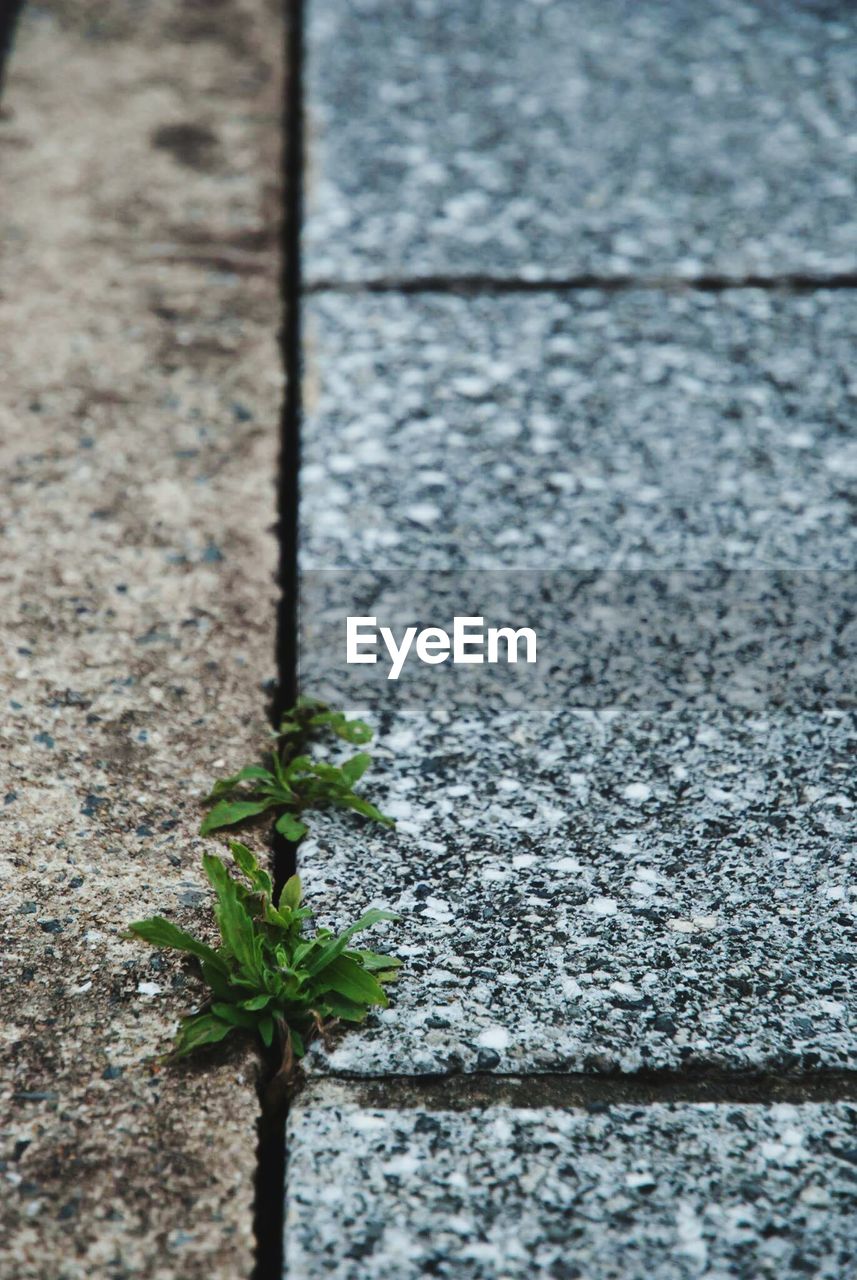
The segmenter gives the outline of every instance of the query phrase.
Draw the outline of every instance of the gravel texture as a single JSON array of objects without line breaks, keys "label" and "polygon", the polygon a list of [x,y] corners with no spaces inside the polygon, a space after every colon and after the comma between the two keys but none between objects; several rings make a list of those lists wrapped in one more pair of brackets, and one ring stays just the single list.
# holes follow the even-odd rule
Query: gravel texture
[{"label": "gravel texture", "polygon": [[362,1110],[335,1089],[295,1108],[289,1125],[288,1275],[295,1280],[404,1280],[431,1275],[467,1280],[511,1280],[533,1276],[553,1280],[757,1280],[810,1274],[818,1280],[841,1280],[857,1269],[853,1238],[856,1111],[853,1105],[747,1107],[724,1105],[601,1106],[592,1111],[489,1109],[460,1112]]},{"label": "gravel texture", "polygon": [[234,2],[214,11],[153,1],[145,5],[34,5],[25,16],[11,67],[0,131],[4,176],[3,238],[15,247],[5,260],[0,328],[13,339],[4,355],[0,458],[3,523],[2,597],[3,777],[0,819],[5,1014],[0,1053],[3,1120],[2,1277],[16,1280],[87,1280],[144,1276],[165,1280],[233,1280],[252,1271],[257,1104],[253,1053],[237,1050],[204,1067],[166,1068],[155,1060],[199,990],[181,965],[121,937],[127,922],[157,911],[192,927],[209,927],[200,872],[199,801],[212,777],[247,758],[265,730],[264,682],[272,675],[274,542],[270,535],[279,388],[275,235],[279,92],[272,56],[280,35],[275,8]]},{"label": "gravel texture", "polygon": [[475,275],[533,280],[582,274],[674,276],[852,272],[857,264],[857,136],[854,131],[855,73],[853,50],[857,28],[854,6],[810,0],[719,0],[702,6],[691,0],[637,6],[624,0],[520,0],[472,0],[464,6],[437,0],[311,0],[308,46],[310,164],[306,240],[308,280],[317,282]]}]

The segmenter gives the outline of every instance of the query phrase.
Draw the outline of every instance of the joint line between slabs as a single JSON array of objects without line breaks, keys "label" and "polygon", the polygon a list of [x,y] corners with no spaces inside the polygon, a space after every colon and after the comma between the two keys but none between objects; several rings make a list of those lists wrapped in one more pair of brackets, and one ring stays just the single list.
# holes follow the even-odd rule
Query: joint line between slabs
[{"label": "joint line between slabs", "polygon": [[601,276],[592,274],[540,279],[503,278],[479,275],[447,276],[440,275],[417,278],[370,278],[360,281],[317,280],[308,282],[302,292],[308,296],[328,294],[376,294],[397,293],[405,295],[446,294],[470,296],[487,295],[557,293],[572,293],[586,290],[614,293],[642,290],[681,293],[699,292],[716,294],[731,291],[753,289],[785,294],[803,294],[825,291],[839,291],[857,288],[857,272],[822,275],[796,273],[773,276],[751,275],[736,277],[708,274],[691,278],[669,277]]},{"label": "joint line between slabs", "polygon": [[[281,355],[285,381],[280,428],[280,450],[277,479],[277,528],[279,552],[275,650],[277,682],[270,708],[272,725],[278,727],[284,711],[296,702],[298,689],[298,520],[301,405],[301,324],[302,290],[300,248],[303,195],[303,17],[303,0],[283,0],[282,14],[285,23],[284,68],[286,80],[282,122],[282,180],[283,184],[280,291],[282,312]],[[286,1185],[286,1124],[289,1103],[278,1087],[278,1062],[269,1061],[259,1086],[260,1106],[254,1212],[256,1254],[252,1280],[284,1280],[284,1228]],[[271,848],[275,895],[296,870],[296,847],[272,831]]]},{"label": "joint line between slabs", "polygon": [[801,1072],[753,1072],[702,1069],[683,1071],[645,1071],[631,1074],[531,1073],[504,1076],[486,1072],[456,1075],[351,1077],[340,1074],[312,1076],[294,1100],[301,1106],[332,1106],[350,1103],[367,1109],[453,1111],[493,1107],[522,1108],[588,1109],[627,1104],[645,1106],[661,1103],[744,1105],[805,1104],[857,1102],[857,1070],[831,1069]]}]

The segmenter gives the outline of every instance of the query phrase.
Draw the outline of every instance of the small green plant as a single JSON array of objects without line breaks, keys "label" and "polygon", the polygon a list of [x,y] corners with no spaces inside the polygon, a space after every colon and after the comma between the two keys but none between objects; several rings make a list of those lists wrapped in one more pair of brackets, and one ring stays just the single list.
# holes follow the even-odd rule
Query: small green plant
[{"label": "small green plant", "polygon": [[350,809],[365,817],[391,827],[395,822],[353,789],[372,761],[369,754],[361,752],[340,763],[320,761],[302,753],[301,748],[308,738],[319,730],[326,729],[339,738],[354,745],[363,745],[372,738],[372,729],[362,720],[348,720],[345,715],[316,700],[303,698],[284,715],[267,765],[247,765],[233,776],[216,781],[207,799],[215,804],[203,821],[200,832],[204,836],[218,829],[236,825],[272,809],[280,811],[274,828],[289,840],[298,842],[309,829],[299,816],[306,811],[334,807]]},{"label": "small green plant", "polygon": [[286,1079],[293,1077],[297,1061],[304,1056],[309,1041],[337,1020],[359,1024],[372,1006],[387,1006],[384,984],[394,979],[401,962],[394,957],[349,947],[355,934],[382,921],[400,919],[391,912],[373,908],[337,936],[323,928],[307,933],[304,924],[313,914],[301,904],[301,885],[298,876],[291,876],[274,904],[272,879],[245,845],[232,841],[228,842],[236,864],[250,886],[233,877],[219,856],[203,855],[203,869],[217,896],[214,912],[220,934],[220,946],[212,947],[158,916],[129,925],[130,934],[155,946],[192,955],[199,962],[201,977],[212,993],[206,1008],[183,1019],[172,1056],[182,1057],[202,1046],[221,1041],[237,1029],[257,1033],[266,1048],[276,1044]]}]

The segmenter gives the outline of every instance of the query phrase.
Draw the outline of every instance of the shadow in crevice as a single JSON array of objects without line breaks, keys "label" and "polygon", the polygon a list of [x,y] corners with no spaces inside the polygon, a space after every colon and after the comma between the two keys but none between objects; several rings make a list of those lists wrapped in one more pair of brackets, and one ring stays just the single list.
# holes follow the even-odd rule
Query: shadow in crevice
[{"label": "shadow in crevice", "polygon": [[732,1070],[722,1067],[699,1065],[676,1070],[664,1069],[633,1072],[535,1072],[516,1075],[483,1072],[449,1075],[396,1075],[362,1078],[328,1075],[321,1081],[308,1082],[305,1101],[342,1105],[344,1095],[352,1105],[388,1110],[457,1111],[493,1107],[579,1109],[587,1110],[619,1105],[690,1104],[764,1105],[857,1102],[857,1070],[819,1067],[812,1070]]},{"label": "shadow in crevice", "polygon": [[357,281],[341,281],[334,279],[316,279],[307,283],[307,294],[339,293],[344,294],[451,294],[468,296],[514,294],[569,293],[584,290],[618,293],[641,289],[673,293],[699,292],[717,294],[740,289],[756,289],[788,294],[803,294],[823,290],[849,290],[857,287],[857,272],[816,273],[794,272],[768,275],[756,274],[730,276],[725,274],[705,273],[694,276],[599,275],[594,273],[528,278],[479,274],[433,275],[406,277],[370,277]]},{"label": "shadow in crevice", "polygon": [[[283,108],[283,177],[281,302],[282,308],[281,352],[285,377],[285,392],[282,411],[277,492],[280,596],[277,607],[276,630],[277,681],[269,710],[274,728],[278,726],[284,712],[296,702],[298,693],[298,520],[301,396],[301,284],[300,239],[303,181],[303,0],[283,0],[286,29],[284,56],[286,87]],[[287,1157],[286,1144],[288,1093],[282,1086],[281,1063],[270,1061],[267,1076],[261,1081],[254,1222],[257,1249],[253,1280],[284,1280],[284,1231]],[[296,868],[296,846],[273,831],[271,843],[275,899]]]},{"label": "shadow in crevice", "polygon": [[287,1101],[284,1095],[271,1087],[278,1066],[271,1060],[260,1080],[259,1095],[261,1109],[257,1127],[257,1167],[254,1206],[254,1231],[256,1239],[256,1256],[252,1280],[283,1280],[283,1241],[286,1152],[285,1136],[287,1113]]},{"label": "shadow in crevice", "polygon": [[4,4],[0,5],[0,106],[2,106],[5,77],[8,62],[12,52],[17,21],[24,7],[25,0],[5,0]]}]

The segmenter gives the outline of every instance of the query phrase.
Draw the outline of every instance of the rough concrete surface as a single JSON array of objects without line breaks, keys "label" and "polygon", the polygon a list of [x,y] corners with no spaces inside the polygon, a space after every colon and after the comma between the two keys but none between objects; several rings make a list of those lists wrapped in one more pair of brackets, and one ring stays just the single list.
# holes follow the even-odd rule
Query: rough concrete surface
[{"label": "rough concrete surface", "polygon": [[308,61],[310,162],[306,238],[308,280],[330,282],[468,275],[538,279],[584,274],[650,276],[819,274],[855,271],[857,172],[854,48],[857,27],[853,5],[812,0],[724,0],[634,4],[624,0],[470,0],[466,5],[437,0],[310,0]]},{"label": "rough concrete surface", "polygon": [[857,1113],[853,1105],[797,1106],[690,1105],[606,1106],[585,1110],[489,1108],[461,1112],[367,1109],[352,1104],[345,1089],[325,1084],[293,1110],[289,1125],[289,1177],[287,1273],[292,1280],[413,1280],[428,1275],[467,1280],[647,1280],[757,1280],[810,1274],[818,1280],[843,1280],[857,1270],[852,1228],[857,1199],[854,1171]]},{"label": "rough concrete surface", "polygon": [[4,343],[0,467],[2,502],[3,805],[0,820],[3,938],[3,1276],[13,1280],[90,1280],[94,1277],[229,1280],[250,1274],[257,1115],[254,1056],[238,1049],[213,1066],[176,1070],[154,1062],[197,992],[182,966],[120,936],[127,922],[155,911],[206,928],[199,863],[199,800],[213,775],[247,758],[265,729],[265,683],[273,666],[274,474],[280,380],[276,348],[280,18],[278,5],[248,0],[212,5],[141,4],[31,5],[20,28],[0,122],[5,253],[0,309]]}]

